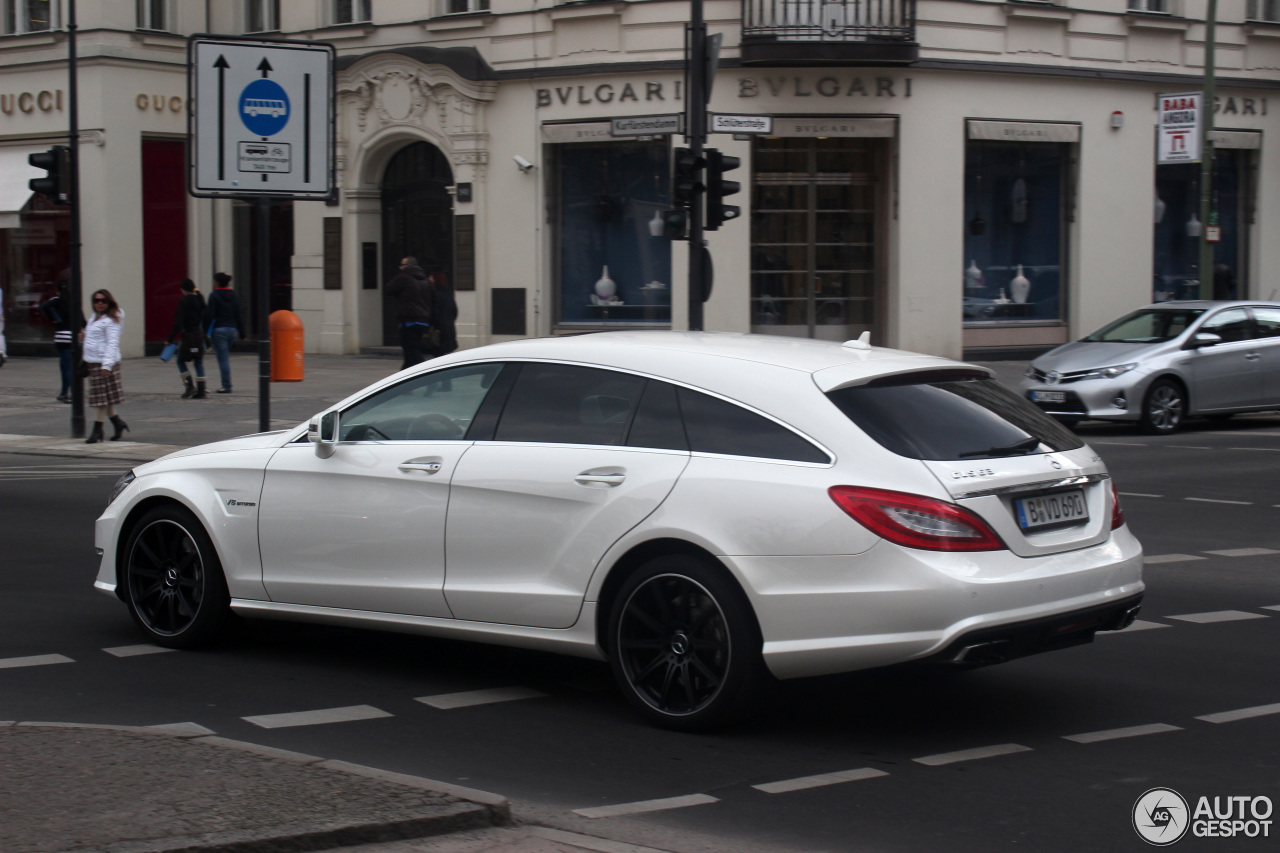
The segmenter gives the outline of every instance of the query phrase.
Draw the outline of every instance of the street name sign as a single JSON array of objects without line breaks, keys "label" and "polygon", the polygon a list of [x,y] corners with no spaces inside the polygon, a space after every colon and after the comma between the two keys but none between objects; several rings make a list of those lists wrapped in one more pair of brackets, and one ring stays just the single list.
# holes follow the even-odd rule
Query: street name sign
[{"label": "street name sign", "polygon": [[199,197],[241,197],[260,196],[303,199],[328,198],[334,189],[334,52],[332,45],[314,42],[193,36],[188,47],[189,137],[189,191]]},{"label": "street name sign", "polygon": [[718,133],[740,133],[771,134],[773,127],[773,117],[769,115],[734,115],[712,114],[710,131]]},{"label": "street name sign", "polygon": [[1202,119],[1201,102],[1202,92],[1181,94],[1158,95],[1158,164],[1199,162],[1201,157],[1200,146],[1200,123]]},{"label": "street name sign", "polygon": [[657,135],[667,135],[680,133],[683,129],[683,114],[678,114],[659,115],[613,118],[611,122],[610,135],[614,137],[627,137]]}]

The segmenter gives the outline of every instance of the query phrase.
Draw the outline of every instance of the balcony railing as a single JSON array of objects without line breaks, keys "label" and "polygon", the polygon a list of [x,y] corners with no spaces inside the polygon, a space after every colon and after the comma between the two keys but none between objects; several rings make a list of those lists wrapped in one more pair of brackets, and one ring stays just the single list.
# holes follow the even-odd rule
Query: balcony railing
[{"label": "balcony railing", "polygon": [[906,64],[917,59],[918,49],[915,38],[916,0],[743,0],[743,61],[748,64]]}]

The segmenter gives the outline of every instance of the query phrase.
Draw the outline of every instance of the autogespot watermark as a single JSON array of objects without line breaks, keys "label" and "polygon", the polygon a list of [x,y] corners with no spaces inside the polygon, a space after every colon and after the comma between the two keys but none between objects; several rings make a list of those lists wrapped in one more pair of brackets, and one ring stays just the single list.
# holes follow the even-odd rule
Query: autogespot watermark
[{"label": "autogespot watermark", "polygon": [[1132,818],[1134,829],[1143,840],[1155,846],[1169,846],[1180,840],[1190,831],[1193,836],[1208,838],[1269,838],[1272,822],[1273,804],[1268,796],[1199,796],[1193,809],[1186,799],[1171,788],[1159,787],[1146,791],[1134,804]]}]

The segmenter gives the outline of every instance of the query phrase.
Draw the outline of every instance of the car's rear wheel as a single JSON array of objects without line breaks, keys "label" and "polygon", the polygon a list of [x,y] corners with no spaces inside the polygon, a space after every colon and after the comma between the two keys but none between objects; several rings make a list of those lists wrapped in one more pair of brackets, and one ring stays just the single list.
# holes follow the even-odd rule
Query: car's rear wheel
[{"label": "car's rear wheel", "polygon": [[609,624],[609,643],[614,676],[629,702],[648,719],[664,727],[689,731],[706,729],[727,724],[750,710],[751,700],[764,681],[759,631],[745,596],[732,581],[700,559],[685,555],[670,555],[649,561],[628,578],[615,599]]},{"label": "car's rear wheel", "polygon": [[1151,434],[1170,434],[1179,429],[1184,419],[1187,408],[1186,394],[1179,383],[1167,378],[1158,380],[1150,387],[1145,398],[1140,425],[1144,432]]},{"label": "car's rear wheel", "polygon": [[122,570],[128,607],[135,622],[154,643],[173,648],[191,648],[211,642],[224,630],[230,618],[229,597],[220,562],[212,543],[202,525],[187,509],[174,505],[166,505],[150,510],[134,525],[127,542]]}]

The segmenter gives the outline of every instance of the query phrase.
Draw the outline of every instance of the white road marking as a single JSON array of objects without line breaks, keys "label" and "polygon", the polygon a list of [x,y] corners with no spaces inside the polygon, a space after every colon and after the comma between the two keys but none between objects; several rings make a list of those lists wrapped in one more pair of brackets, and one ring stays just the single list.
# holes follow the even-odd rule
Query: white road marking
[{"label": "white road marking", "polygon": [[1123,492],[1118,492],[1118,494],[1123,497],[1131,497],[1154,498],[1158,499],[1164,497],[1164,495],[1144,493],[1128,492]]},{"label": "white road marking", "polygon": [[1216,713],[1197,717],[1198,720],[1213,723],[1225,723],[1267,715],[1280,714],[1280,703],[1267,705],[1257,706]]},{"label": "white road marking", "polygon": [[1280,611],[1280,605],[1275,605],[1271,606],[1265,606],[1260,609]]},{"label": "white road marking", "polygon": [[1212,499],[1193,497],[1187,497],[1183,500],[1194,502],[1199,502],[1216,504],[1233,505],[1248,506],[1253,505],[1252,502],[1217,499]]},{"label": "white road marking", "polygon": [[1273,452],[1280,451],[1280,448],[1249,447],[1230,447],[1229,450],[1248,451],[1271,451]]},{"label": "white road marking", "polygon": [[119,658],[176,651],[175,649],[167,648],[152,644],[139,644],[119,647],[105,648],[101,650]]},{"label": "white road marking", "polygon": [[415,701],[440,709],[446,710],[500,702],[543,697],[548,694],[535,690],[521,687],[498,688],[421,697],[417,697]]},{"label": "white road marking", "polygon": [[631,803],[575,810],[574,813],[587,818],[602,818],[659,811],[719,802],[718,798],[703,794],[695,794],[686,796],[635,802]]},{"label": "white road marking", "polygon": [[1141,620],[1135,620],[1132,624],[1125,628],[1112,632],[1100,632],[1104,636],[1111,633],[1121,633],[1134,632],[1155,629],[1173,627],[1165,624]]},{"label": "white road marking", "polygon": [[1262,618],[1268,618],[1266,614],[1251,613],[1237,610],[1219,611],[1167,616],[1166,618],[1201,624],[1246,620]]},{"label": "white road marking", "polygon": [[1182,731],[1181,727],[1165,724],[1149,724],[1108,730],[1104,730],[1067,736],[1062,736],[1067,740],[1083,744],[1114,740],[1160,733],[1176,731]]},{"label": "white road marking", "polygon": [[71,663],[75,660],[60,654],[40,655],[0,659],[0,669],[14,668],[66,663]]},{"label": "white road marking", "polygon": [[245,721],[269,729],[322,724],[384,718],[394,716],[389,713],[368,705],[358,705],[345,707],[298,712],[242,717]]},{"label": "white road marking", "polygon": [[1030,747],[1017,744],[1010,743],[934,755],[912,759],[916,762],[930,766],[937,766],[1010,754],[1032,751]]},{"label": "white road marking", "polygon": [[1205,553],[1219,556],[1234,557],[1257,556],[1275,554],[1280,553],[1280,551],[1264,548],[1241,548],[1237,549],[1230,549],[1209,551],[1203,552]]},{"label": "white road marking", "polygon": [[1168,563],[1194,561],[1207,559],[1204,557],[1195,555],[1179,554],[1168,554],[1164,555],[1144,556],[1144,564],[1148,565]]},{"label": "white road marking", "polygon": [[1164,447],[1172,449],[1184,449],[1207,450],[1211,450],[1215,448],[1207,446],[1178,445],[1172,444],[1168,444]]},{"label": "white road marking", "polygon": [[1087,442],[1091,445],[1124,446],[1132,446],[1145,447],[1149,445],[1144,443],[1117,441],[1094,441]]},{"label": "white road marking", "polygon": [[890,775],[886,772],[872,768],[861,768],[852,770],[821,774],[756,785],[752,787],[765,793],[776,794],[880,777]]}]

